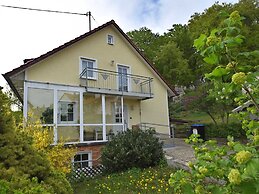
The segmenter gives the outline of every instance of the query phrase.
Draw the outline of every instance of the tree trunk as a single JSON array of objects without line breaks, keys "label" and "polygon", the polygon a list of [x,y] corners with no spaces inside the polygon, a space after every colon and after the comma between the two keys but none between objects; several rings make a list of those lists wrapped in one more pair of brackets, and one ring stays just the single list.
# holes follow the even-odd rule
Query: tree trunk
[{"label": "tree trunk", "polygon": [[229,122],[229,113],[226,113],[226,124],[230,123]]},{"label": "tree trunk", "polygon": [[215,119],[212,114],[208,111],[206,113],[210,116],[216,126],[218,127],[218,125]]}]

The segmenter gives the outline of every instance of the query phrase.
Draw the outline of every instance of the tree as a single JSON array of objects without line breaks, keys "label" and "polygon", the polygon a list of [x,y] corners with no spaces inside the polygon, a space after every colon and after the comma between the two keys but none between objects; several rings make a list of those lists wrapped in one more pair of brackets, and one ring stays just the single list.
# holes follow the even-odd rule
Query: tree
[{"label": "tree", "polygon": [[[178,171],[171,175],[169,182],[173,186],[175,192],[183,191],[186,193],[243,193],[259,193],[258,183],[259,185],[259,154],[258,150],[259,142],[259,121],[250,117],[251,113],[259,119],[259,109],[258,105],[259,93],[259,73],[258,68],[259,50],[245,50],[242,46],[245,37],[240,34],[242,25],[242,18],[237,11],[233,11],[226,20],[224,20],[221,28],[212,30],[209,36],[203,34],[194,42],[195,46],[203,57],[206,63],[216,66],[214,70],[206,76],[213,85],[213,91],[209,91],[209,94],[215,95],[214,93],[222,92],[222,88],[217,86],[224,85],[226,92],[224,96],[228,95],[232,101],[241,105],[249,99],[254,105],[234,115],[242,123],[242,127],[246,132],[248,143],[244,144],[234,140],[234,137],[228,137],[228,145],[218,146],[215,141],[208,141],[204,143],[197,135],[192,135],[190,139],[185,142],[189,143],[192,142],[196,158],[195,162],[189,162],[190,172]],[[236,96],[231,96],[234,90],[237,91]]]},{"label": "tree", "polygon": [[18,110],[19,111],[23,110],[22,109],[22,103],[20,101],[11,89],[7,83],[5,87],[6,89],[6,91],[5,92],[9,98],[10,101],[12,106],[15,106]]},{"label": "tree", "polygon": [[134,30],[129,32],[127,32],[127,34],[131,39],[140,49],[149,60],[153,61],[157,54],[156,54],[160,47],[160,46],[164,44],[164,42],[163,37],[158,34],[159,33],[154,33],[149,29],[145,27],[143,27],[138,30]]},{"label": "tree", "polygon": [[193,54],[195,50],[193,47],[193,43],[194,39],[192,37],[188,26],[186,25],[178,24],[174,24],[170,30],[169,28],[169,32],[164,34],[167,38],[168,39],[176,43],[176,45],[183,53],[183,58],[188,59],[186,60],[190,59]]},{"label": "tree", "polygon": [[178,85],[181,86],[188,85],[190,84],[190,80],[192,80],[192,75],[190,69],[188,68],[188,64],[187,60],[183,58],[183,52],[181,52],[174,42],[169,42],[161,47],[161,49],[157,54],[157,56],[154,61],[155,61],[155,66],[162,75],[172,84]]},{"label": "tree", "polygon": [[66,174],[70,173],[72,168],[71,164],[71,160],[74,156],[76,153],[76,148],[73,146],[65,146],[64,142],[61,140],[57,144],[53,145],[53,130],[50,128],[46,127],[42,127],[42,125],[38,122],[32,122],[34,123],[27,122],[25,127],[20,127],[19,130],[23,133],[30,137],[31,137],[32,145],[35,149],[44,154],[48,160],[52,168],[61,173]]},{"label": "tree", "polygon": [[51,166],[45,155],[41,152],[35,149],[31,144],[31,138],[17,130],[12,113],[10,109],[10,102],[8,96],[1,91],[0,92],[0,161],[0,192],[4,194],[11,193],[23,193],[28,194],[45,193],[72,193],[72,189],[69,183],[63,174],[57,171],[53,168]]},{"label": "tree", "polygon": [[[258,1],[254,0],[241,0],[235,4],[228,4],[224,3],[220,4],[217,2],[209,8],[204,11],[205,12],[199,13],[195,13],[189,21],[188,28],[190,33],[193,40],[197,38],[202,34],[209,36],[210,32],[215,28],[222,26],[222,21],[228,17],[230,13],[236,10],[244,17],[243,25],[239,28],[246,39],[240,48],[244,49],[253,50],[258,49],[259,36],[257,32],[259,31],[258,18],[259,12],[258,5]],[[214,66],[203,62],[200,56],[195,51],[189,59],[189,63],[192,68],[191,68],[196,76],[196,83],[199,83],[199,80],[203,80],[205,74],[210,72],[216,67]]]}]

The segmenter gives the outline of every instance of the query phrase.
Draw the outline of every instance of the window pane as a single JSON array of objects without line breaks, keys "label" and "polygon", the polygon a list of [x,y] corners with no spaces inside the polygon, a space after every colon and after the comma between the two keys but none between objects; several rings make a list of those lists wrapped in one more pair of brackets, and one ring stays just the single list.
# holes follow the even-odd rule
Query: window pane
[{"label": "window pane", "polygon": [[115,126],[106,126],[107,134],[107,139],[110,140],[115,136],[113,135],[117,135],[118,133],[123,131],[123,125],[117,125]]},{"label": "window pane", "polygon": [[73,113],[73,108],[74,104],[68,104],[67,108],[68,112]]},{"label": "window pane", "polygon": [[[93,70],[90,69],[93,69],[95,66],[95,61],[91,60],[84,59],[80,59],[82,60],[81,65],[82,63],[82,71],[87,68],[88,69],[87,72],[87,77],[90,78],[94,78],[94,74],[95,74]],[[85,71],[84,77],[86,76],[86,72]]]},{"label": "window pane", "polygon": [[79,126],[58,126],[57,129],[58,140],[61,140],[67,142],[79,142],[80,138],[80,131]]},{"label": "window pane", "polygon": [[83,60],[82,61],[82,70],[84,70],[87,66],[87,61]]},{"label": "window pane", "polygon": [[84,124],[101,124],[102,122],[102,100],[101,95],[84,95],[83,103],[84,109],[83,107],[84,113]]},{"label": "window pane", "polygon": [[80,109],[79,103],[79,99],[80,97],[79,92],[74,92],[58,91],[58,123],[62,123],[66,122],[73,123],[79,123]]},{"label": "window pane", "polygon": [[92,61],[88,61],[88,68],[91,69],[95,66],[93,64],[95,63]]},{"label": "window pane", "polygon": [[62,113],[61,116],[61,121],[68,121],[67,114],[66,113]]},{"label": "window pane", "polygon": [[88,165],[89,167],[88,162],[82,162],[81,165],[82,163],[82,168],[88,167]]},{"label": "window pane", "polygon": [[68,121],[74,121],[74,117],[73,113],[68,113]]},{"label": "window pane", "polygon": [[103,140],[102,126],[84,126],[84,141],[92,141]]},{"label": "window pane", "polygon": [[54,92],[53,90],[43,89],[32,88],[28,88],[28,118],[33,122],[37,121],[41,121],[41,123],[48,124],[53,124],[53,110],[54,96]]},{"label": "window pane", "polygon": [[120,97],[110,96],[106,96],[106,123],[109,124],[117,123],[121,123],[121,121],[119,117],[122,114],[119,114],[120,108],[118,107],[121,107],[121,99]]},{"label": "window pane", "polygon": [[87,73],[88,78],[94,78],[94,74],[93,70],[88,70]]},{"label": "window pane", "polygon": [[75,155],[74,160],[75,161],[81,161],[80,156],[80,154],[76,154],[78,155]]},{"label": "window pane", "polygon": [[88,154],[82,154],[82,161],[88,161]]}]

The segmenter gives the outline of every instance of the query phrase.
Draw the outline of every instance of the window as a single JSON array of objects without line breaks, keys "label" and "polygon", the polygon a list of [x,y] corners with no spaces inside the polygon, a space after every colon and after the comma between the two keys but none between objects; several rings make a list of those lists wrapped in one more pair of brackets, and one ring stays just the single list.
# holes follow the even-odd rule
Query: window
[{"label": "window", "polygon": [[60,121],[63,122],[70,121],[74,121],[74,112],[75,106],[74,108],[74,103],[68,102],[60,102]]},{"label": "window", "polygon": [[92,165],[92,154],[88,152],[89,153],[85,152],[80,152],[76,154],[73,159],[72,164],[73,162],[73,167],[76,169],[82,169],[87,167],[91,167]]},{"label": "window", "polygon": [[94,60],[89,59],[81,58],[81,68],[80,66],[81,71],[80,73],[82,78],[86,78],[86,74],[88,79],[96,79],[97,75],[96,76],[96,71],[95,69],[97,68],[96,61]]},{"label": "window", "polygon": [[128,77],[129,71],[129,67],[120,65],[118,65],[118,75],[119,73],[118,80],[118,87],[119,91],[127,91],[125,92],[129,91],[129,75]]},{"label": "window", "polygon": [[114,43],[114,39],[113,35],[107,35],[107,42],[109,45],[113,45]]},{"label": "window", "polygon": [[60,123],[74,123],[76,122],[77,114],[76,116],[77,112],[76,110],[77,108],[77,104],[74,102],[70,102],[60,101],[59,104],[59,119]]},{"label": "window", "polygon": [[116,105],[115,103],[115,123],[122,123],[122,109],[120,105]]}]

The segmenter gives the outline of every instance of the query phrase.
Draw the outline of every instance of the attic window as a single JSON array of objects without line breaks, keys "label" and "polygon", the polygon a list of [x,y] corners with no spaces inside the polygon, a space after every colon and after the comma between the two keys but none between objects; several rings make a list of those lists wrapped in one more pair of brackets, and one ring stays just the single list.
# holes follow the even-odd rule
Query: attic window
[{"label": "attic window", "polygon": [[108,34],[107,37],[107,42],[109,45],[113,45],[114,43],[114,39],[113,35]]}]

